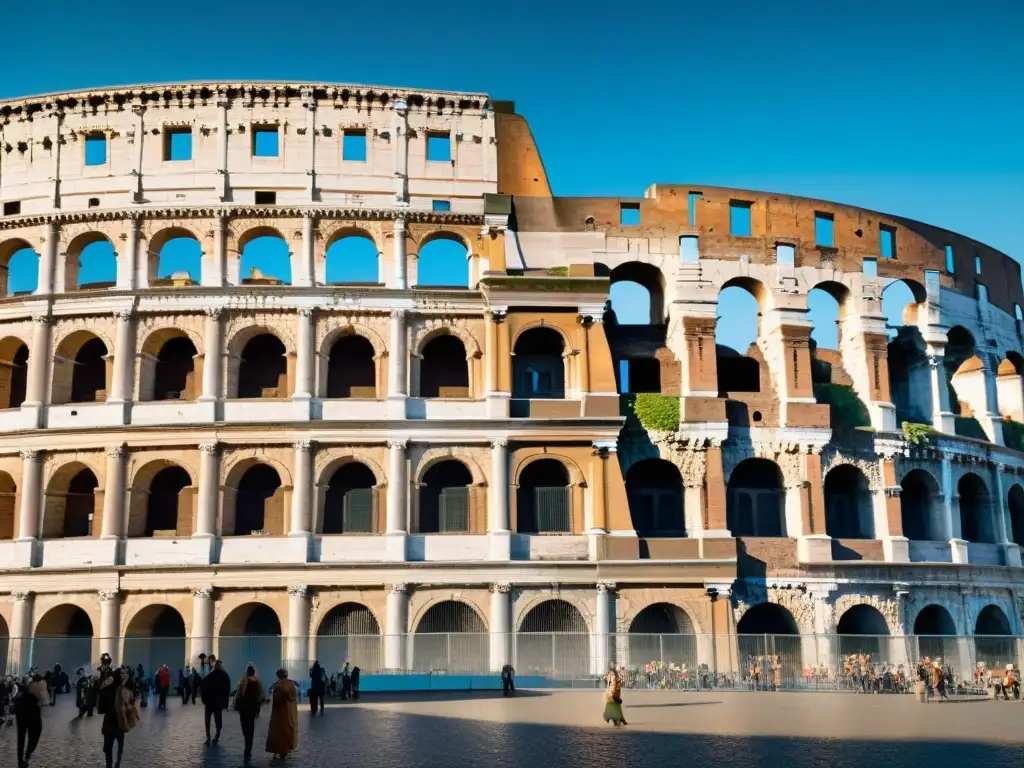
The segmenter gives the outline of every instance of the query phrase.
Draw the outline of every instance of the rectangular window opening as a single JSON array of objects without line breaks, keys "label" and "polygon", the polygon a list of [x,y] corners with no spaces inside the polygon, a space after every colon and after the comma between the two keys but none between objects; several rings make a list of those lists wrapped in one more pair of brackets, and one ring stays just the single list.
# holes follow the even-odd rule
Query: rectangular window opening
[{"label": "rectangular window opening", "polygon": [[21,212],[21,201],[11,201],[3,203],[3,215],[8,216],[19,215]]},{"label": "rectangular window opening", "polygon": [[826,247],[830,248],[834,247],[834,215],[825,213],[815,213],[815,242],[817,246]]},{"label": "rectangular window opening", "polygon": [[343,138],[342,155],[344,161],[357,162],[366,162],[367,158],[367,137],[366,130],[362,129],[348,129],[344,131]]},{"label": "rectangular window opening", "polygon": [[733,200],[730,203],[730,235],[735,236],[743,236],[747,237],[751,236],[751,214],[752,202]]},{"label": "rectangular window opening", "polygon": [[877,277],[878,274],[877,269],[877,261],[874,259],[864,259],[863,264],[863,274],[867,277]]},{"label": "rectangular window opening", "polygon": [[975,271],[976,275],[980,275],[982,272],[982,264],[981,260],[980,255],[976,254],[974,260],[975,267]]},{"label": "rectangular window opening", "polygon": [[795,247],[792,245],[779,243],[776,247],[777,264],[783,266],[795,266]]},{"label": "rectangular window opening", "polygon": [[255,204],[262,205],[271,205],[276,204],[276,191],[258,191],[255,192]]},{"label": "rectangular window opening", "polygon": [[451,212],[451,205],[450,201],[440,200],[432,200],[432,211],[437,212]]},{"label": "rectangular window opening", "polygon": [[978,282],[975,284],[976,292],[976,298],[978,302],[983,304],[988,303],[988,295],[987,286],[982,283]]},{"label": "rectangular window opening", "polygon": [[696,205],[698,200],[702,199],[702,192],[689,192],[688,197],[688,225],[691,227],[696,227]]},{"label": "rectangular window opening", "polygon": [[450,162],[452,158],[450,133],[446,132],[428,132],[427,137],[427,160],[430,162]]},{"label": "rectangular window opening", "polygon": [[637,203],[620,203],[620,226],[640,226],[640,205]]},{"label": "rectangular window opening", "polygon": [[882,258],[894,259],[897,257],[896,242],[896,232],[895,228],[883,225],[880,225],[880,254]]},{"label": "rectangular window opening", "polygon": [[106,164],[107,160],[107,137],[101,133],[95,133],[87,136],[85,140],[85,166],[98,166]]},{"label": "rectangular window opening", "polygon": [[253,157],[270,157],[275,158],[279,157],[279,130],[277,126],[263,126],[253,128]]},{"label": "rectangular window opening", "polygon": [[165,134],[164,151],[164,157],[165,161],[188,161],[192,160],[192,133],[190,128],[172,128],[166,130]]},{"label": "rectangular window opening", "polygon": [[699,262],[699,238],[696,236],[682,236],[680,239],[681,255],[683,263],[690,264],[695,264]]},{"label": "rectangular window opening", "polygon": [[946,271],[951,274],[955,273],[955,261],[954,250],[952,245],[947,244],[945,247],[946,265]]},{"label": "rectangular window opening", "polygon": [[88,208],[98,208],[100,205],[100,198],[88,198]]}]

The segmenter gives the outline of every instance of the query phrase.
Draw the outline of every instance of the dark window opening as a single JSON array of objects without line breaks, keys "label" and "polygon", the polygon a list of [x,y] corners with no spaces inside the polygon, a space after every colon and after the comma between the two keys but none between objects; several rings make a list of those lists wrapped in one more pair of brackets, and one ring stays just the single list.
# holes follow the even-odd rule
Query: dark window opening
[{"label": "dark window opening", "polygon": [[83,344],[75,356],[72,372],[71,403],[86,403],[102,401],[106,399],[106,357],[108,353],[106,346],[100,339],[94,337]]},{"label": "dark window opening", "polygon": [[19,215],[21,212],[21,201],[10,201],[3,204],[3,215],[8,216]]},{"label": "dark window opening", "polygon": [[755,359],[741,355],[726,347],[717,345],[717,371],[718,389],[721,394],[733,392],[760,392],[760,363]]},{"label": "dark window opening", "polygon": [[623,362],[628,362],[628,379],[626,383],[629,393],[661,393],[661,367],[659,359],[642,358],[640,359],[633,359]]},{"label": "dark window opening", "polygon": [[186,337],[178,337],[169,340],[161,347],[155,366],[153,400],[164,400],[192,399],[195,389],[195,356],[197,352],[191,340]]},{"label": "dark window opening", "polygon": [[558,332],[548,328],[533,328],[520,335],[515,344],[513,363],[513,399],[563,399],[565,395],[564,364],[563,355],[564,346],[562,338]]},{"label": "dark window opening", "polygon": [[257,190],[255,193],[255,204],[260,205],[271,205],[276,204],[276,191],[267,191]]},{"label": "dark window opening", "polygon": [[87,204],[89,208],[96,208],[100,206],[100,198],[94,198],[89,198]]},{"label": "dark window opening", "polygon": [[341,338],[331,347],[328,363],[327,386],[327,398],[376,398],[376,372],[373,346],[366,338],[356,335],[349,335]]},{"label": "dark window opening", "polygon": [[572,532],[571,507],[571,492],[568,475],[563,465],[555,459],[539,459],[527,465],[520,475],[517,494],[517,530],[521,533],[568,533]]},{"label": "dark window opening", "polygon": [[464,346],[459,338],[451,335],[442,335],[431,340],[423,349],[420,368],[420,397],[429,398],[462,398],[469,397],[469,376],[467,354]]},{"label": "dark window opening", "polygon": [[734,536],[770,537],[785,537],[784,504],[784,492],[780,470],[774,462],[764,459],[746,459],[733,470],[727,485],[727,525]]},{"label": "dark window opening", "polygon": [[328,534],[373,533],[376,529],[376,479],[372,471],[364,464],[357,462],[351,462],[342,466],[334,473],[329,481],[325,499],[323,533]]},{"label": "dark window opening", "polygon": [[93,472],[87,469],[83,469],[76,474],[69,483],[66,497],[63,532],[65,538],[88,536],[92,534],[92,524],[95,511],[96,493],[98,482]]},{"label": "dark window opening", "polygon": [[859,469],[851,465],[840,465],[829,471],[825,478],[824,487],[826,526],[826,533],[834,538],[857,539],[874,539],[874,515],[872,498],[867,479]]},{"label": "dark window opening", "polygon": [[627,496],[633,525],[639,537],[666,536],[684,536],[685,532],[682,479],[678,468],[669,461],[658,459],[647,459],[634,464],[627,473],[626,480]]},{"label": "dark window opening", "polygon": [[469,495],[472,477],[468,469],[459,461],[443,461],[429,468],[423,477],[420,494],[419,529],[421,533],[464,533],[469,531]]},{"label": "dark window opening", "polygon": [[262,334],[250,340],[243,349],[239,365],[238,382],[238,398],[279,398],[287,396],[287,369],[286,350],[282,342],[271,334]]},{"label": "dark window opening", "polygon": [[239,483],[235,503],[235,526],[234,535],[245,536],[265,530],[270,504],[281,501],[273,499],[281,484],[280,477],[274,468],[265,464],[256,464],[246,470]]},{"label": "dark window opening", "polygon": [[[179,507],[184,500],[181,496],[182,490],[192,484],[188,474],[182,467],[166,467],[157,473],[150,485],[147,501],[147,510],[145,536],[152,537],[156,531],[166,531],[177,532],[179,515]],[[185,515],[191,515],[191,509],[184,509]]]},{"label": "dark window opening", "polygon": [[29,353],[28,347],[23,344],[17,349],[10,362],[7,404],[2,407],[11,408],[19,408],[25,400],[27,392],[27,380]]}]

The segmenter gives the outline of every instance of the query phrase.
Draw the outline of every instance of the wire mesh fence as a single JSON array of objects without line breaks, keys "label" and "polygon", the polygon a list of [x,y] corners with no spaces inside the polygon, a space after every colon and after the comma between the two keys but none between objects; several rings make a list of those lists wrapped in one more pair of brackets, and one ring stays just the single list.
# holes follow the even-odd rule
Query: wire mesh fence
[{"label": "wire mesh fence", "polygon": [[[431,687],[442,677],[446,686],[484,687],[498,685],[497,674],[503,665],[511,662],[521,687],[568,686],[598,687],[609,668],[614,667],[630,689],[844,690],[906,693],[924,672],[931,684],[937,665],[950,693],[979,693],[988,689],[993,674],[1005,675],[1008,666],[1018,670],[1024,660],[1024,638],[1005,636],[929,636],[622,634],[595,635],[584,632],[427,632],[397,635],[340,633],[307,637],[283,637],[275,635],[222,636],[217,638],[129,637],[106,640],[83,636],[72,637],[0,638],[0,673],[21,674],[32,668],[42,671],[60,664],[67,673],[97,667],[101,652],[111,652],[116,661],[152,672],[167,664],[175,681],[191,666],[200,665],[200,654],[215,654],[235,680],[251,662],[265,678],[284,666],[296,680],[308,679],[309,666],[318,660],[329,676],[341,677],[343,668],[360,668],[363,691],[379,686],[392,690]],[[369,627],[363,617],[350,616],[335,622],[339,630]]]}]

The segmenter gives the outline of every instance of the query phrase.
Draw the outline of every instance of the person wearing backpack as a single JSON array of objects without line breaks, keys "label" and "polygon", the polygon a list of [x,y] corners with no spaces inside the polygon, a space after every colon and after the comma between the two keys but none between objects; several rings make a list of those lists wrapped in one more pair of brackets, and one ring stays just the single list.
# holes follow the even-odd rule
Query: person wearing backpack
[{"label": "person wearing backpack", "polygon": [[[102,724],[103,746],[106,768],[120,768],[124,750],[124,735],[138,724],[139,717],[132,691],[126,686],[127,676],[125,671],[119,668],[112,673],[111,681],[106,690],[110,690],[108,705],[105,712]],[[113,747],[116,742],[118,746],[117,761],[113,761]]]},{"label": "person wearing backpack", "polygon": [[265,698],[264,688],[257,674],[254,666],[251,664],[246,667],[245,675],[239,683],[234,699],[234,709],[239,713],[244,742],[244,759],[247,764],[251,758],[252,747],[254,736],[255,721],[258,717]]}]

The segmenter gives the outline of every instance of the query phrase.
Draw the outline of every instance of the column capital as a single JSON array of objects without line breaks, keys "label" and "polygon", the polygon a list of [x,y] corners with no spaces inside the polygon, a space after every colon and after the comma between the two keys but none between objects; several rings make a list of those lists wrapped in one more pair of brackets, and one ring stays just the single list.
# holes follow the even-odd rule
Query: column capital
[{"label": "column capital", "polygon": [[21,450],[20,455],[23,460],[34,461],[38,460],[41,455],[41,451],[32,449]]},{"label": "column capital", "polygon": [[899,582],[895,582],[893,585],[893,590],[897,598],[901,598],[908,597],[911,592],[909,583]]},{"label": "column capital", "polygon": [[491,446],[493,450],[504,450],[508,448],[509,442],[508,438],[499,438],[491,441]]},{"label": "column capital", "polygon": [[731,599],[733,588],[733,583],[714,583],[714,584],[705,584],[705,593],[713,600],[718,598]]},{"label": "column capital", "polygon": [[100,602],[111,602],[120,600],[121,593],[119,589],[102,589],[97,591]]},{"label": "column capital", "polygon": [[615,454],[617,451],[617,441],[612,440],[593,441],[594,454],[606,459],[609,454]]},{"label": "column capital", "polygon": [[308,320],[313,317],[316,312],[319,308],[317,307],[301,307],[296,311],[299,317],[304,320]]},{"label": "column capital", "polygon": [[489,591],[493,594],[509,594],[513,586],[509,583],[493,583],[489,585]]},{"label": "column capital", "polygon": [[25,590],[15,590],[10,592],[10,595],[13,601],[18,602],[24,602],[30,600],[34,597],[34,592]]},{"label": "column capital", "polygon": [[214,591],[213,587],[207,586],[191,587],[191,593],[194,599],[213,599]]},{"label": "column capital", "polygon": [[387,443],[388,448],[392,450],[397,450],[406,451],[408,444],[408,439],[397,439],[395,440],[388,440]]},{"label": "column capital", "polygon": [[304,599],[309,598],[309,587],[306,585],[288,585],[287,590],[289,597],[296,597]]},{"label": "column capital", "polygon": [[117,310],[113,313],[115,319],[121,322],[129,322],[135,318],[135,312],[134,308],[125,308]]},{"label": "column capital", "polygon": [[298,452],[311,452],[313,445],[313,441],[309,439],[301,439],[294,442],[294,450]]},{"label": "column capital", "polygon": [[596,585],[598,593],[602,593],[613,592],[617,589],[616,583],[611,581],[599,581]]},{"label": "column capital", "polygon": [[388,594],[407,594],[408,585],[405,583],[390,583],[385,585],[385,589]]},{"label": "column capital", "polygon": [[400,320],[404,319],[408,311],[404,309],[391,309],[390,312],[390,318],[393,320]]},{"label": "column capital", "polygon": [[198,446],[198,450],[202,453],[211,454],[217,454],[220,449],[219,443],[203,443]]},{"label": "column capital", "polygon": [[33,323],[45,326],[49,326],[53,324],[53,318],[49,315],[37,314],[32,316]]},{"label": "column capital", "polygon": [[219,320],[224,310],[220,307],[206,307],[203,311],[206,317],[213,320]]},{"label": "column capital", "polygon": [[121,459],[127,454],[127,447],[124,443],[116,445],[108,446],[105,451],[108,458]]},{"label": "column capital", "polygon": [[507,318],[508,311],[507,308],[495,308],[491,307],[486,313],[494,324],[502,324]]}]

